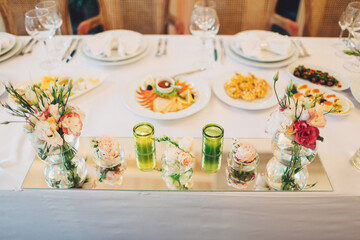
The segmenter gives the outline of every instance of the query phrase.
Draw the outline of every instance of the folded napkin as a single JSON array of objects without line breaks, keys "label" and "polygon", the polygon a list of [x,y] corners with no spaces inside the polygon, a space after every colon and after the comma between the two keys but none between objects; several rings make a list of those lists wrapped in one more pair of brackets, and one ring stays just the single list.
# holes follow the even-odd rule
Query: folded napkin
[{"label": "folded napkin", "polygon": [[86,43],[89,49],[94,56],[105,57],[110,57],[113,50],[117,50],[119,56],[129,56],[134,55],[139,48],[141,43],[141,39],[137,36],[125,36],[115,37],[111,34],[105,36],[92,38],[91,40]]},{"label": "folded napkin", "polygon": [[241,50],[245,55],[258,58],[260,59],[262,56],[262,51],[269,51],[275,54],[286,56],[288,55],[290,50],[291,44],[290,40],[287,36],[283,36],[279,34],[274,35],[262,40],[256,34],[252,33],[248,33],[239,37],[235,41],[235,47]]},{"label": "folded napkin", "polygon": [[0,51],[6,48],[10,45],[10,39],[9,39],[5,37],[0,37]]}]

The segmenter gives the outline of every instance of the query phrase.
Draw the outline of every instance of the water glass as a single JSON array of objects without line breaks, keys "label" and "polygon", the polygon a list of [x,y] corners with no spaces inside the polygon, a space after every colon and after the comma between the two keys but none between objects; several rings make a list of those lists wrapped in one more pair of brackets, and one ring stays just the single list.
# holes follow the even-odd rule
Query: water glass
[{"label": "water glass", "polygon": [[133,130],[133,134],[135,139],[135,146],[137,166],[141,171],[152,171],[156,166],[155,142],[154,135],[154,126],[149,123],[142,122],[134,126]]},{"label": "water glass", "polygon": [[202,168],[204,172],[211,173],[216,173],[220,169],[221,165],[221,161],[223,148],[224,134],[224,129],[220,126],[216,124],[208,124],[203,128],[202,147]]}]

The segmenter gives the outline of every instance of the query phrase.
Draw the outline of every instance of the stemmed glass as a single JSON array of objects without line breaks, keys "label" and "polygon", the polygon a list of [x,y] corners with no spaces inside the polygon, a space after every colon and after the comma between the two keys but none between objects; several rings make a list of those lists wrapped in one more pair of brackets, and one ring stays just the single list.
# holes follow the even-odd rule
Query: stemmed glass
[{"label": "stemmed glass", "polygon": [[347,20],[347,14],[349,14],[349,12],[345,10],[341,15],[339,19],[338,23],[341,29],[338,43],[335,44],[335,46],[338,50],[335,53],[336,56],[343,58],[349,58],[349,55],[347,55],[342,51],[346,49],[347,44],[347,40],[344,40],[343,36],[344,32],[348,27],[349,23],[345,20]]},{"label": "stemmed glass", "polygon": [[[349,42],[349,46],[350,50],[360,50],[360,14],[358,14],[354,19],[352,22],[351,26],[349,27],[351,36],[352,35],[353,37],[354,35],[355,41],[351,41]],[[360,57],[358,56],[356,56],[356,61],[354,62],[347,62],[343,64],[344,68],[352,72],[360,73]]]},{"label": "stemmed glass", "polygon": [[214,8],[208,7],[197,6],[192,12],[191,20],[190,25],[190,32],[195,36],[201,39],[202,45],[201,57],[199,61],[195,62],[196,67],[200,67],[201,68],[205,67],[209,67],[213,61],[212,62],[211,51],[207,46],[210,40],[215,37],[219,30],[219,26],[220,26],[217,14]]},{"label": "stemmed glass", "polygon": [[43,42],[48,52],[48,58],[40,64],[41,68],[46,70],[50,70],[55,68],[59,66],[59,61],[55,59],[49,58],[49,50],[46,41],[54,36],[55,32],[55,25],[52,17],[47,9],[35,9],[25,12],[25,26],[27,33],[35,39]]}]

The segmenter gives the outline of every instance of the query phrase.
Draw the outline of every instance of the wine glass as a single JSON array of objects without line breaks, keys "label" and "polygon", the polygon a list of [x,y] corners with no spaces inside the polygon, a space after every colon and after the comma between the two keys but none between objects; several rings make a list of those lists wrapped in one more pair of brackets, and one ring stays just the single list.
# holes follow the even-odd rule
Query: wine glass
[{"label": "wine glass", "polygon": [[338,49],[335,53],[335,55],[341,58],[349,58],[350,56],[344,53],[343,50],[345,50],[347,45],[347,40],[344,40],[343,35],[344,31],[348,28],[349,23],[345,20],[347,20],[347,14],[349,14],[349,12],[345,10],[346,11],[343,11],[339,19],[338,23],[341,29],[339,37],[339,41],[335,44],[333,45]]},{"label": "wine glass", "polygon": [[351,47],[349,44],[351,44],[351,27],[354,20],[359,14],[360,12],[360,2],[352,2],[348,4],[346,9],[345,20],[347,27],[347,29],[349,32],[347,43],[347,45]]},{"label": "wine glass", "polygon": [[[55,32],[55,25],[52,17],[47,9],[35,9],[25,12],[25,26],[27,33],[35,39],[43,42],[48,52],[48,56],[49,58],[49,50],[46,41],[54,36]],[[59,66],[59,62],[56,59],[48,58],[40,64],[41,67],[46,70],[50,70],[55,68]]]},{"label": "wine glass", "polygon": [[219,26],[220,26],[216,11],[212,8],[208,7],[203,7],[197,6],[192,12],[191,20],[189,28],[191,33],[202,41],[202,46],[201,57],[199,61],[195,62],[196,67],[204,68],[209,67],[212,63],[211,51],[208,47],[209,40],[215,37],[219,30]]},{"label": "wine glass", "polygon": [[203,7],[213,8],[215,11],[216,5],[215,1],[207,0],[200,0],[196,2],[195,1],[194,8]]},{"label": "wine glass", "polygon": [[[354,19],[352,22],[350,27],[348,28],[351,30],[350,34],[355,37],[355,41],[354,41],[351,40],[348,44],[350,50],[360,50],[360,14],[358,14]],[[356,61],[354,62],[345,62],[343,66],[344,66],[344,68],[352,72],[360,73],[360,57],[358,56],[356,56]]]}]

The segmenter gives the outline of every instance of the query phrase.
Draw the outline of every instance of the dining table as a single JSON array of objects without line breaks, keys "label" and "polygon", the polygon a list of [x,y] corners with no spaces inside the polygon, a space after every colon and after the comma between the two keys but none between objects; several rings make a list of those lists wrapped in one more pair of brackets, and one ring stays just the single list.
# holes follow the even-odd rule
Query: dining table
[{"label": "dining table", "polygon": [[[318,154],[332,186],[332,191],[281,192],[277,191],[170,191],[55,189],[21,188],[36,154],[21,124],[0,125],[0,239],[32,238],[73,239],[101,238],[112,239],[232,239],[238,238],[249,239],[360,239],[360,171],[352,166],[351,159],[360,146],[360,104],[348,89],[341,92],[354,103],[350,112],[347,116],[327,116],[327,126],[319,130],[324,141],[318,143]],[[61,73],[96,73],[106,76],[106,80],[97,87],[83,95],[71,100],[71,104],[80,108],[86,115],[81,137],[108,135],[118,137],[133,138],[133,126],[141,122],[151,123],[155,129],[155,136],[160,137],[164,135],[175,137],[190,136],[201,139],[202,129],[206,124],[215,123],[223,127],[225,138],[260,139],[273,137],[265,133],[267,119],[277,106],[259,110],[247,110],[234,107],[222,102],[213,92],[207,105],[201,110],[185,118],[166,120],[156,120],[139,115],[125,106],[122,95],[128,83],[149,74],[180,73],[195,69],[194,62],[199,56],[201,41],[190,35],[144,35],[149,42],[149,49],[144,57],[128,64],[117,66],[101,66],[88,61],[78,52],[69,63],[63,63],[57,71]],[[205,71],[194,74],[192,78],[205,81],[211,86],[231,73],[240,72],[263,76],[271,85],[273,76],[279,71],[279,81],[286,83],[291,79],[286,66],[275,68],[263,68],[246,65],[233,58],[226,47],[225,62],[216,61]],[[355,61],[355,57],[346,60],[335,55],[337,38],[301,37],[290,37],[301,40],[311,56],[296,59],[303,63],[324,66],[348,77],[352,83],[360,80],[360,74],[347,71],[343,66],[344,61]],[[40,68],[40,63],[46,55],[46,49],[39,43],[31,54],[17,55],[0,64],[0,74],[6,77],[15,86],[36,76],[49,74]],[[158,38],[167,38],[167,55],[156,57]],[[14,118],[4,108],[0,108],[0,123]],[[69,44],[74,36],[56,36]],[[227,47],[232,36],[220,35]],[[8,101],[8,94],[0,96],[0,102]],[[31,38],[21,35],[21,39],[24,44]],[[92,36],[82,36],[87,41]]]}]

